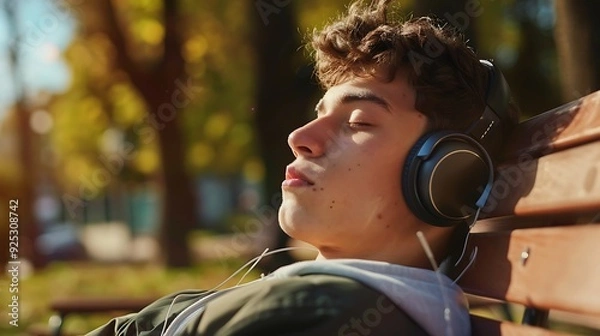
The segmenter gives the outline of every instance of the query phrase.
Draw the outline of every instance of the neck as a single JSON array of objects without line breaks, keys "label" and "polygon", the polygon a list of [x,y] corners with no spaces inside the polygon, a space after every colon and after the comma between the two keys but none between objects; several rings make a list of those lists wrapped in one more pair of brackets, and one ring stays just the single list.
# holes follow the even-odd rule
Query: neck
[{"label": "neck", "polygon": [[[425,252],[425,248],[421,243],[417,236],[416,232],[412,235],[408,235],[398,239],[389,240],[389,243],[383,246],[378,246],[372,250],[358,250],[346,249],[328,246],[323,246],[319,247],[319,253],[316,259],[319,260],[342,259],[348,258],[353,259],[359,259],[379,261],[395,264],[426,269],[433,269],[433,266]],[[434,258],[438,266],[445,251],[453,229],[445,228],[439,228],[431,226],[422,229],[426,242],[434,254]]]}]

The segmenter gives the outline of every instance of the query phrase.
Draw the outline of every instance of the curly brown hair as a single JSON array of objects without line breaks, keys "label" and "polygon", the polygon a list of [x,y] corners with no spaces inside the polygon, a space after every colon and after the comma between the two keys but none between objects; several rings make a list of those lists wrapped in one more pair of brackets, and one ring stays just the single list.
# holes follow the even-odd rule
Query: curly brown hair
[{"label": "curly brown hair", "polygon": [[[311,46],[315,53],[317,78],[325,89],[356,77],[376,76],[387,82],[393,80],[398,70],[406,71],[409,82],[416,91],[416,109],[429,118],[429,131],[445,129],[463,131],[479,117],[485,107],[485,101],[489,72],[488,68],[481,64],[473,50],[467,46],[462,34],[440,20],[427,17],[412,18],[405,21],[393,18],[388,9],[391,0],[375,0],[366,5],[359,1],[353,3],[349,8],[347,13],[321,30],[313,33]],[[512,103],[507,122],[514,123],[518,122],[518,111]]]}]

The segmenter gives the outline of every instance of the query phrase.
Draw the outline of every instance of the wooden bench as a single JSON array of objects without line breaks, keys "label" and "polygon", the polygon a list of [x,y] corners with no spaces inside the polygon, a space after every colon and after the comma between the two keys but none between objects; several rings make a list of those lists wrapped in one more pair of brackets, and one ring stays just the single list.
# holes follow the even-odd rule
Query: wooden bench
[{"label": "wooden bench", "polygon": [[55,300],[50,303],[50,310],[55,314],[50,318],[48,329],[33,329],[27,330],[29,334],[38,336],[46,335],[57,336],[64,335],[63,330],[64,322],[67,316],[78,314],[120,314],[133,312],[137,312],[157,299],[156,297],[151,297],[147,298],[64,298]]},{"label": "wooden bench", "polygon": [[519,125],[506,148],[503,164],[499,165],[493,193],[482,212],[485,216],[474,225],[466,253],[477,246],[478,252],[473,262],[459,282],[472,301],[472,307],[480,305],[484,298],[522,305],[524,312],[521,324],[496,320],[472,314],[474,335],[554,335],[558,333],[547,329],[549,317],[570,315],[572,321],[582,321],[590,327],[598,328],[594,334],[600,334],[600,91],[523,122]]},{"label": "wooden bench", "polygon": [[[490,300],[519,304],[525,307],[522,324],[472,315],[474,335],[557,335],[546,328],[550,314],[557,312],[570,313],[584,323],[592,322],[600,334],[600,225],[594,223],[600,222],[600,91],[586,97],[537,116],[520,124],[507,147],[504,163],[500,166],[492,194],[483,212],[485,217],[475,225],[469,240],[468,251],[477,246],[478,253],[459,283],[469,295],[473,307],[489,304]],[[68,299],[54,302],[51,307],[57,317],[52,325],[53,335],[59,335],[65,316],[77,313],[85,314],[112,311],[138,311],[153,299],[127,300],[83,299]]]}]

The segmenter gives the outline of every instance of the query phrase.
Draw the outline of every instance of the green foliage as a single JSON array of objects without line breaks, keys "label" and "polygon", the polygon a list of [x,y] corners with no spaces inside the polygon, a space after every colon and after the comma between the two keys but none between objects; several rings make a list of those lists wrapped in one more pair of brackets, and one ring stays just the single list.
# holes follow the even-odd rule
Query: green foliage
[{"label": "green foliage", "polygon": [[249,8],[245,2],[231,2],[209,1],[200,3],[183,1],[182,18],[188,28],[185,33],[184,54],[190,74],[195,82],[201,83],[203,90],[193,109],[185,114],[185,125],[189,145],[188,158],[188,166],[195,172],[210,172],[222,174],[238,173],[245,162],[255,157],[252,107],[254,78],[251,39],[250,33],[247,28]]},{"label": "green foliage", "polygon": [[[252,122],[253,76],[250,37],[247,27],[249,9],[244,2],[197,1],[181,1],[179,21],[187,72],[194,86],[202,87],[202,91],[182,111],[186,134],[188,168],[194,173],[213,172],[224,174],[236,174],[256,165],[257,155],[254,146],[254,132]],[[101,155],[107,155],[104,144],[109,130],[125,135],[123,140],[133,148],[121,171],[116,172],[120,179],[135,181],[153,175],[160,166],[156,136],[147,136],[144,140],[137,130],[146,122],[147,107],[124,73],[115,68],[115,48],[105,35],[94,31],[100,20],[79,23],[83,27],[65,54],[73,74],[71,89],[55,99],[50,108],[56,120],[51,139],[57,154],[59,173],[58,180],[66,190],[76,188],[82,179],[87,179],[102,166]],[[117,2],[117,10],[128,37],[128,50],[137,62],[150,66],[160,53],[164,31],[162,20],[162,2],[157,0]],[[92,6],[82,7],[82,18],[94,17]],[[255,177],[261,169],[253,169]]]}]

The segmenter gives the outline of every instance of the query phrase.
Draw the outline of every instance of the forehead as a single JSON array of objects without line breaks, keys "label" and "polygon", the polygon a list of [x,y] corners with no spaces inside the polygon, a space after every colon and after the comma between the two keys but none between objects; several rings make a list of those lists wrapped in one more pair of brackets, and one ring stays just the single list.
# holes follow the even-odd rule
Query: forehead
[{"label": "forehead", "polygon": [[402,73],[398,73],[392,81],[384,81],[374,77],[360,77],[354,78],[329,88],[317,105],[317,109],[327,108],[331,105],[343,104],[356,101],[366,101],[378,104],[383,106],[386,105],[389,110],[415,111],[415,105],[416,95],[415,91],[409,83],[406,77]]},{"label": "forehead", "polygon": [[[326,100],[333,100],[333,104],[349,104],[355,102],[368,102],[376,104],[382,107],[389,112],[391,112],[391,107],[389,102],[379,94],[367,88],[355,87],[345,87],[329,93]],[[325,97],[319,101],[315,109],[317,112],[321,112],[325,109],[324,102]]]}]

